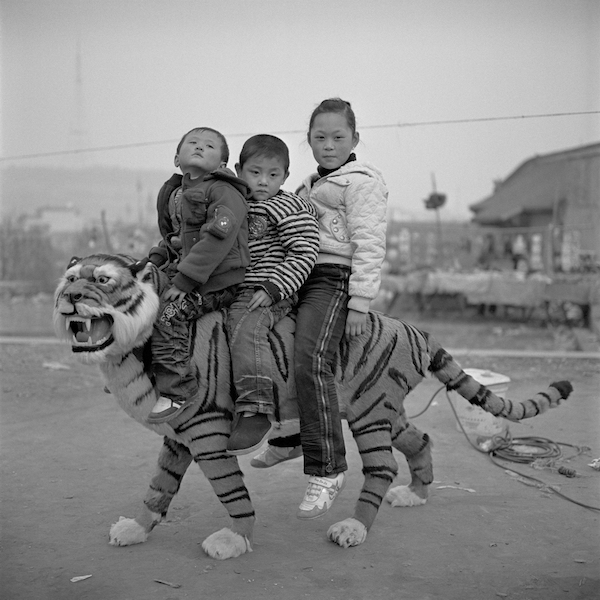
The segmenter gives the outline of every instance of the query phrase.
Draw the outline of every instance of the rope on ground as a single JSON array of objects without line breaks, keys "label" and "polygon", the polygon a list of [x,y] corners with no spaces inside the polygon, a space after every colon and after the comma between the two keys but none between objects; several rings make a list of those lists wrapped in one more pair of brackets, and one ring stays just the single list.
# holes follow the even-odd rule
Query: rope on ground
[{"label": "rope on ground", "polygon": [[435,398],[441,391],[446,389],[445,386],[441,386],[433,395],[423,410],[416,414],[408,417],[409,420],[417,417],[420,416],[426,412],[432,404]]},{"label": "rope on ground", "polygon": [[[562,442],[555,442],[547,438],[535,437],[523,437],[513,438],[509,431],[504,435],[495,435],[485,441],[482,446],[473,443],[463,426],[445,387],[441,386],[433,395],[423,410],[408,418],[410,419],[418,417],[428,410],[435,398],[442,390],[446,390],[446,397],[449,403],[457,423],[469,444],[477,451],[483,454],[487,454],[493,464],[503,469],[533,482],[568,501],[593,511],[600,511],[600,508],[580,502],[569,497],[537,478],[517,471],[497,461],[495,457],[506,461],[524,464],[531,464],[537,461],[546,461],[546,466],[554,466],[562,454],[561,446],[569,447],[575,449],[575,453],[563,460],[569,460],[590,449],[586,447],[581,447]],[[567,477],[573,477],[577,476],[576,470],[561,466],[556,468],[559,473]],[[526,450],[527,447],[535,450],[531,452]]]}]

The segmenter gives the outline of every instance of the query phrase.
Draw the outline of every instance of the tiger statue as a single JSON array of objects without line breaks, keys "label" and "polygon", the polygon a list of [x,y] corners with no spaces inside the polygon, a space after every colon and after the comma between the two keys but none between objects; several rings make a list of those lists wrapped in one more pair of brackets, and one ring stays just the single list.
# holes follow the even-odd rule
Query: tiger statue
[{"label": "tiger statue", "polygon": [[[98,365],[108,388],[123,410],[140,423],[164,437],[157,467],[138,515],[134,519],[122,517],[111,526],[109,538],[112,545],[128,545],[146,541],[149,532],[163,519],[189,465],[196,461],[230,517],[230,525],[206,537],[201,547],[214,559],[232,558],[252,550],[255,512],[236,457],[226,452],[234,408],[231,392],[230,361],[224,314],[218,311],[200,318],[191,331],[192,359],[201,390],[198,399],[169,423],[153,425],[146,421],[158,395],[153,383],[149,339],[158,310],[161,279],[155,266],[146,259],[139,261],[125,255],[94,254],[81,259],[73,258],[56,289],[53,319],[57,335],[71,344],[72,350],[81,361]],[[356,441],[363,464],[364,482],[352,516],[329,527],[327,538],[345,548],[363,543],[385,497],[393,505],[417,505],[425,502],[433,478],[430,437],[409,423],[403,404],[404,398],[428,373],[477,406],[497,416],[516,421],[537,415],[560,404],[573,390],[567,380],[551,384],[548,389],[523,402],[502,399],[470,377],[430,335],[410,325],[378,313],[369,313],[367,331],[361,336],[342,341],[337,357],[336,372],[341,411]],[[282,424],[295,426],[299,432],[292,364],[294,319],[286,316],[274,329],[270,337],[277,374],[274,382],[276,419]],[[411,477],[410,485],[389,489],[399,470],[391,448],[395,448],[406,457]]]}]

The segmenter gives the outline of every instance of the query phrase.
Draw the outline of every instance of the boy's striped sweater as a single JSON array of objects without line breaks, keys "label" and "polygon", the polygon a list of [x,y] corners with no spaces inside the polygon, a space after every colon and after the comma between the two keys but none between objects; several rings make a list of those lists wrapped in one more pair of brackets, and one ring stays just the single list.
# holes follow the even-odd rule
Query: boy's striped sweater
[{"label": "boy's striped sweater", "polygon": [[319,235],[317,213],[312,204],[289,192],[280,190],[276,195],[264,201],[248,199],[249,245],[251,260],[242,287],[248,289],[264,289],[275,303],[296,293],[307,278],[315,264],[319,248]]}]

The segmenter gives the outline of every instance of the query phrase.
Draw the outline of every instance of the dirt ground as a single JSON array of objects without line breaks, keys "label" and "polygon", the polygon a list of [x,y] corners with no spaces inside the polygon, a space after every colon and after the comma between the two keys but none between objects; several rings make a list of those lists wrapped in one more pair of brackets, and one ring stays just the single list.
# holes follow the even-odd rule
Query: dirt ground
[{"label": "dirt ground", "polygon": [[[121,516],[134,516],[154,470],[161,439],[131,420],[104,391],[98,369],[77,363],[67,347],[48,339],[0,338],[0,375],[3,383],[0,422],[1,464],[1,598],[7,600],[152,600],[285,598],[456,600],[505,598],[519,600],[596,599],[600,597],[600,513],[575,502],[600,508],[600,473],[587,465],[600,456],[600,360],[567,354],[544,357],[527,357],[527,350],[553,350],[553,334],[518,323],[462,323],[449,319],[425,323],[450,348],[470,348],[470,353],[456,352],[462,366],[488,369],[510,376],[509,397],[524,398],[558,379],[571,379],[576,391],[562,407],[510,428],[514,437],[536,436],[563,443],[560,464],[576,470],[578,477],[568,478],[551,469],[535,470],[528,465],[502,461],[503,468],[472,448],[457,427],[448,401],[441,393],[427,411],[412,422],[432,436],[435,477],[428,503],[417,508],[393,508],[385,502],[364,545],[345,550],[326,540],[328,526],[351,514],[362,482],[361,464],[351,437],[347,437],[350,470],[347,487],[327,516],[304,524],[293,517],[306,486],[300,459],[266,470],[252,469],[249,456],[239,459],[258,515],[253,552],[224,562],[205,556],[200,545],[205,537],[228,524],[228,517],[198,469],[192,465],[169,511],[168,520],[154,530],[146,544],[118,548],[108,545],[108,529]],[[406,400],[409,416],[421,412],[440,385],[427,379]],[[522,348],[522,357],[478,355],[475,348]],[[14,322],[4,311],[0,335],[15,334]],[[407,482],[408,468],[399,454],[399,483]],[[540,479],[540,485],[518,476],[503,467]],[[20,333],[51,334],[44,326]],[[87,575],[91,577],[73,583],[71,578]],[[590,447],[579,456],[575,447]]]}]

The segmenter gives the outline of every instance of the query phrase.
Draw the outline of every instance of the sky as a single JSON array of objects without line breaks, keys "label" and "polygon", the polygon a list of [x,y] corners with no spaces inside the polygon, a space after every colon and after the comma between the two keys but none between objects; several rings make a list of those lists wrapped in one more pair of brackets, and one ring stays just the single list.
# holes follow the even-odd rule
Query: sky
[{"label": "sky", "polygon": [[[305,135],[312,110],[325,98],[338,96],[352,102],[361,141],[356,151],[359,159],[369,160],[382,171],[389,190],[389,203],[397,218],[435,219],[422,203],[434,186],[448,196],[442,219],[469,219],[469,207],[492,193],[494,180],[503,179],[530,157],[600,141],[600,0],[1,0],[0,133],[0,165],[89,166],[94,164],[165,170],[167,177],[172,171],[175,148],[180,136],[195,126],[215,127],[228,137],[232,157],[228,165],[233,168],[244,140],[256,133],[278,134],[290,147],[291,166],[286,188],[293,191],[316,166]],[[91,152],[70,151],[102,148]]]}]

